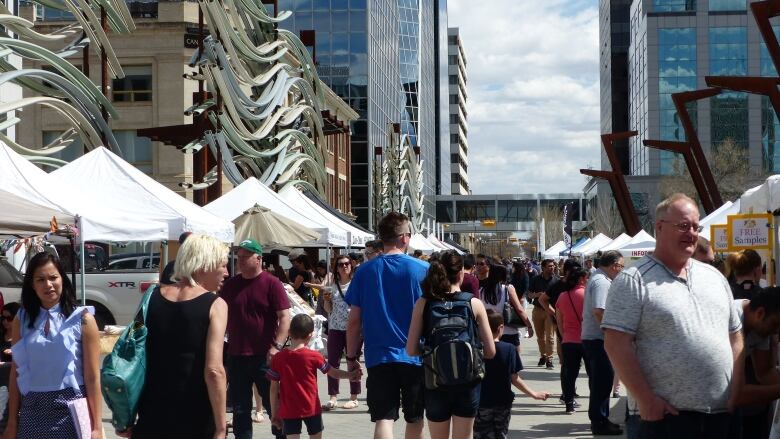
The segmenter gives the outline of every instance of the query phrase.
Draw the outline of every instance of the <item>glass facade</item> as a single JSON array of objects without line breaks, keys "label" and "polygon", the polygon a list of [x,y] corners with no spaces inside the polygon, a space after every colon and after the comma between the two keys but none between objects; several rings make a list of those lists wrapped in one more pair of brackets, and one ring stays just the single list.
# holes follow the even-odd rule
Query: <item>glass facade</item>
[{"label": "glass facade", "polygon": [[470,200],[466,201],[457,201],[456,206],[457,222],[478,221],[489,219],[496,219],[496,204],[495,200]]},{"label": "glass facade", "polygon": [[709,0],[709,11],[744,11],[746,8],[746,0]]},{"label": "glass facade", "polygon": [[[716,148],[724,142],[729,140],[746,149],[748,145],[748,99],[745,93],[724,92],[712,98],[710,114],[711,122],[711,141],[712,148]],[[747,74],[747,36],[745,27],[714,27],[709,29],[710,45],[710,74],[721,76],[739,76]]]},{"label": "glass facade", "polygon": [[498,200],[498,211],[497,222],[515,222],[534,221],[537,204],[537,200]]},{"label": "glass facade", "polygon": [[[780,172],[780,121],[769,100],[768,97],[762,96],[761,100],[762,104],[761,116],[762,130],[762,168],[764,172],[768,172],[775,173]],[[762,41],[760,47],[760,68],[761,76],[777,76],[777,72],[764,42]],[[780,32],[780,26],[772,26],[776,37]]]},{"label": "glass facade", "polygon": [[[686,140],[683,128],[672,100],[672,94],[683,91],[691,91],[696,89],[697,76],[696,33],[696,28],[666,28],[658,30],[658,52],[659,100],[660,140],[679,141]],[[663,175],[671,174],[675,155],[666,151],[660,151],[659,173]],[[695,124],[696,118],[695,106],[690,106],[689,113]]]},{"label": "glass facade", "polygon": [[653,0],[653,12],[675,12],[696,11],[696,0]]},{"label": "glass facade", "polygon": [[648,49],[645,19],[641,2],[634,2],[631,7],[630,20],[631,41],[628,52],[628,107],[629,129],[638,131],[638,135],[629,139],[629,163],[631,175],[649,175],[648,149],[642,143],[642,139],[648,138],[648,77],[647,54]]}]

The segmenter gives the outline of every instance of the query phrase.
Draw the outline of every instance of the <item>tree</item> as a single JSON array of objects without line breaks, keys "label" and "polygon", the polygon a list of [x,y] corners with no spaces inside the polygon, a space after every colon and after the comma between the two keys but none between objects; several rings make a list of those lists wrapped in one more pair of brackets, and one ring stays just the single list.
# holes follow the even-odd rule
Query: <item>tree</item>
[{"label": "tree", "polygon": [[[727,139],[717,146],[713,145],[708,161],[712,173],[723,200],[735,200],[760,176],[750,176],[749,158],[747,149],[739,145],[732,139]],[[677,154],[672,165],[672,174],[662,178],[659,187],[660,197],[665,198],[675,193],[683,193],[700,202],[700,200],[683,158]]]},{"label": "tree", "polygon": [[592,207],[590,213],[592,221],[592,228],[595,233],[601,233],[607,236],[614,238],[624,232],[625,228],[621,217],[614,200],[610,197],[598,197]]},{"label": "tree", "polygon": [[[545,224],[544,231],[545,246],[549,247],[561,240],[563,240],[563,228],[562,230],[563,212],[561,206],[543,205],[537,210],[537,213],[536,217],[538,222],[537,229],[538,231],[541,227],[540,225],[543,219]],[[546,249],[540,249],[540,251],[544,251]]]}]

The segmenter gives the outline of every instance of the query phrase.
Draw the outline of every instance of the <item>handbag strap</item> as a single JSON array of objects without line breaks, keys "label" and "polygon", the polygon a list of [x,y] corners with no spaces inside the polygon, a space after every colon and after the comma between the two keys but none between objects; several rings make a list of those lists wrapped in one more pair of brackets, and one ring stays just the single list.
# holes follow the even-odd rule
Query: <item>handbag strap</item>
[{"label": "handbag strap", "polygon": [[159,285],[153,285],[148,288],[144,294],[140,303],[137,311],[135,320],[140,323],[145,325],[147,316],[150,299],[154,291],[159,291]]},{"label": "handbag strap", "polygon": [[571,297],[571,291],[567,291],[566,294],[572,306],[572,309],[577,317],[578,321],[581,323],[582,323],[582,319],[577,311],[572,298]]}]

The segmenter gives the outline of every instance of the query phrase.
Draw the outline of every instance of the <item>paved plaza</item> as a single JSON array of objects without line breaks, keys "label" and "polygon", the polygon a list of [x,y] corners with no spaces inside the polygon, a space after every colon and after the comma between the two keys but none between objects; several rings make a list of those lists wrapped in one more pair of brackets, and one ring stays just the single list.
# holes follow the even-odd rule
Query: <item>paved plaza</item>
[{"label": "paved plaza", "polygon": [[[577,392],[582,396],[580,400],[581,406],[574,415],[566,415],[563,405],[559,403],[560,389],[559,374],[560,368],[556,357],[554,371],[536,366],[539,357],[535,338],[522,340],[523,353],[522,359],[526,369],[521,372],[521,377],[535,390],[543,390],[551,392],[554,396],[546,401],[536,401],[524,395],[519,395],[515,400],[509,434],[509,438],[582,438],[593,437],[590,433],[587,412],[587,379],[583,366],[577,385]],[[364,393],[360,398],[361,406],[354,410],[337,409],[333,411],[324,413],[325,430],[323,436],[334,438],[371,438],[373,433],[373,426],[366,411]],[[622,423],[625,408],[625,395],[619,399],[612,399],[612,418],[614,422]],[[268,422],[254,425],[254,438],[272,438]],[[110,412],[104,407],[104,422],[108,439],[116,438],[110,424]],[[320,401],[325,401],[327,397],[327,383],[325,375],[319,375]],[[395,424],[395,438],[403,438],[404,424],[401,420]],[[348,384],[344,380],[341,387],[343,392],[348,392]],[[228,438],[234,437],[229,433]],[[349,397],[345,393],[343,398]]]}]

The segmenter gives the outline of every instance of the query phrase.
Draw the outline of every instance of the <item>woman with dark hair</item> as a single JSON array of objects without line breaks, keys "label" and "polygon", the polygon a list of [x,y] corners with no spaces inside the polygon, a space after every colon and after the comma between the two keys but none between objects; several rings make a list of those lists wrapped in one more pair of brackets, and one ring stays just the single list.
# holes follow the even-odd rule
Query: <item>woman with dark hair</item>
[{"label": "woman with dark hair", "polygon": [[734,282],[730,284],[731,286],[734,299],[746,299],[750,300],[761,290],[760,283],[762,275],[762,260],[760,255],[755,250],[747,249],[734,254],[731,263],[731,267],[734,277]]},{"label": "woman with dark hair", "polygon": [[[346,353],[347,338],[346,334],[348,317],[350,308],[344,299],[347,293],[353,274],[351,261],[348,255],[337,255],[333,261],[333,276],[331,281],[324,285],[318,285],[310,284],[311,287],[319,288],[322,292],[324,309],[328,316],[327,358],[330,365],[334,368],[339,369],[342,355]],[[337,403],[339,391],[339,379],[328,376],[328,387],[329,401],[321,407],[325,410],[331,410],[337,407]],[[353,409],[359,406],[358,396],[361,391],[361,381],[350,381],[350,400],[342,406],[346,409]]]},{"label": "woman with dark hair", "polygon": [[16,302],[11,302],[3,305],[1,317],[2,322],[0,334],[3,336],[0,339],[0,362],[10,362],[12,358],[11,348],[12,344],[12,334],[13,322],[20,307],[20,304]]},{"label": "woman with dark hair", "polygon": [[311,289],[307,284],[311,282],[313,278],[312,268],[307,255],[302,254],[293,259],[293,266],[295,269],[295,278],[291,280],[293,288],[302,299],[311,306],[314,306]]},{"label": "woman with dark hair", "polygon": [[99,334],[92,307],[78,307],[74,289],[58,258],[48,253],[39,253],[30,260],[23,282],[21,297],[22,307],[18,312],[12,326],[12,354],[14,359],[9,379],[9,420],[3,438],[79,438],[72,417],[69,402],[85,398],[91,421],[91,438],[102,438],[102,397],[100,389],[99,360]]},{"label": "woman with dark hair", "polygon": [[[529,332],[529,336],[533,336],[533,331],[532,326],[523,306],[519,299],[514,286],[506,283],[507,275],[507,269],[502,265],[496,265],[494,264],[489,266],[489,270],[484,289],[482,290],[481,295],[485,307],[503,315],[503,311],[506,303],[509,302],[513,309],[524,322]],[[520,353],[520,340],[519,329],[516,327],[505,325],[504,332],[500,340],[511,344],[517,348]]]},{"label": "woman with dark hair", "polygon": [[524,305],[525,297],[529,287],[529,277],[524,264],[522,261],[514,261],[512,265],[512,270],[510,280],[511,285],[513,286],[517,295]]},{"label": "woman with dark hair", "polygon": [[[562,392],[567,414],[575,414],[575,383],[578,376],[584,353],[581,340],[583,307],[584,303],[585,287],[589,277],[589,271],[584,268],[577,266],[570,270],[565,281],[567,290],[560,295],[556,302],[556,317],[557,325],[562,334],[562,341],[561,345],[563,357],[561,378]],[[587,372],[589,362],[585,362]]]},{"label": "woman with dark hair", "polygon": [[[478,409],[480,399],[481,379],[473,383],[454,386],[442,386],[435,389],[425,389],[425,410],[431,438],[436,439],[450,438],[450,430],[454,438],[473,438],[473,425]],[[411,319],[406,348],[407,353],[412,356],[422,355],[421,340],[431,335],[425,323],[430,321],[427,304],[439,301],[459,301],[460,287],[463,277],[463,259],[456,251],[444,251],[439,254],[439,258],[431,263],[426,276],[422,283],[423,296],[416,302]],[[484,358],[494,358],[496,350],[485,307],[480,300],[470,295],[469,303],[472,311],[471,316],[475,321],[479,338],[484,350]]]}]

